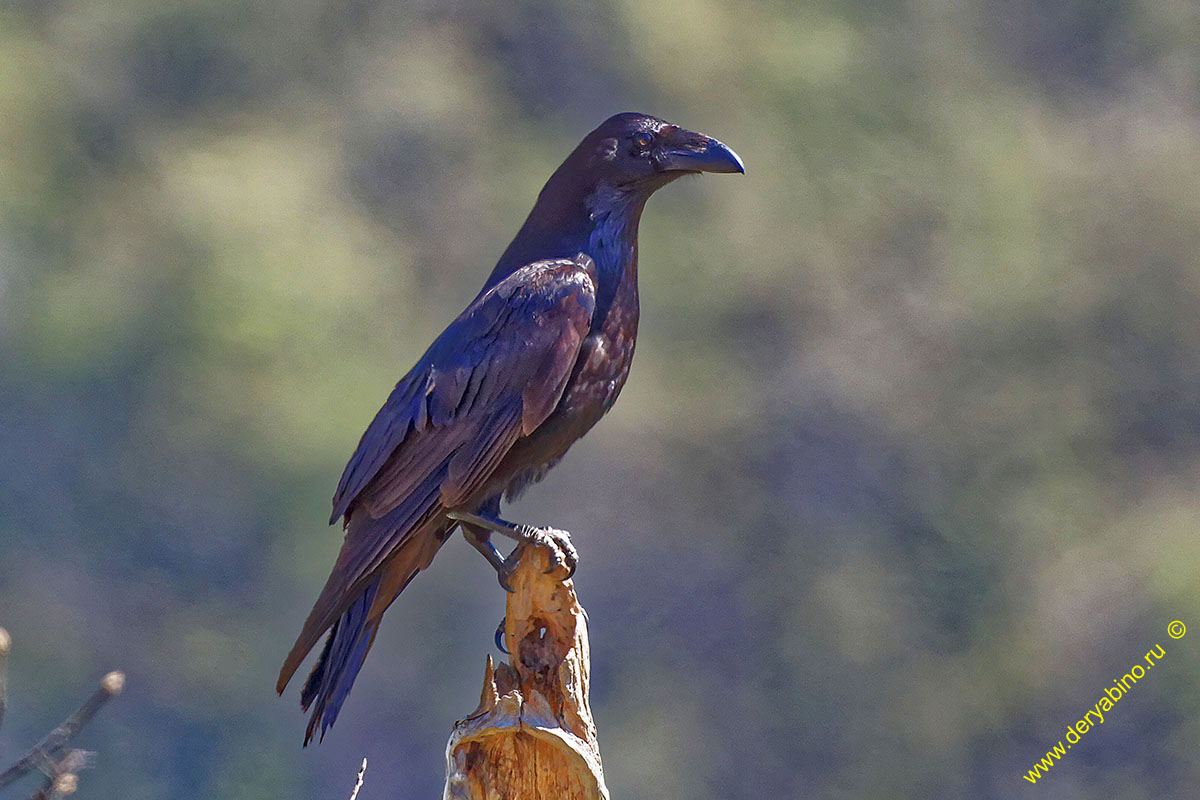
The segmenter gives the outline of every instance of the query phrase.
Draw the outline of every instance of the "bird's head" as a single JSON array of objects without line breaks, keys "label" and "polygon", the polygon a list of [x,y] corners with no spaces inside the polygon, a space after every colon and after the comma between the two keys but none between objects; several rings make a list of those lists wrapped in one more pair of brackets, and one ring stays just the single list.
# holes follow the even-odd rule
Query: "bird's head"
[{"label": "bird's head", "polygon": [[568,160],[577,169],[588,176],[595,185],[606,185],[618,190],[650,193],[676,178],[694,173],[745,173],[740,157],[723,143],[706,135],[688,130],[646,114],[627,112],[610,117],[586,137]]},{"label": "bird's head", "polygon": [[627,112],[610,117],[583,139],[545,184],[532,211],[488,279],[485,290],[520,267],[535,260],[554,257],[570,257],[579,252],[586,252],[602,267],[607,264],[605,253],[624,259],[635,249],[638,224],[645,202],[654,191],[681,176],[702,173],[744,173],[742,161],[730,148],[714,138],[673,125],[650,115]]}]

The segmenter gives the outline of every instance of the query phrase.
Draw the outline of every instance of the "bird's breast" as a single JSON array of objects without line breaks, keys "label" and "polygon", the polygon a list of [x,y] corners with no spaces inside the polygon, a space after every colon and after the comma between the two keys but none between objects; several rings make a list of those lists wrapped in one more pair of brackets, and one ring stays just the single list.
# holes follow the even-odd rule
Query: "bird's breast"
[{"label": "bird's breast", "polygon": [[638,316],[636,284],[618,290],[605,318],[583,341],[577,361],[561,397],[553,412],[531,435],[516,442],[498,471],[497,482],[490,485],[503,489],[510,498],[518,495],[530,484],[539,480],[565,454],[569,447],[595,425],[613,405],[626,381],[632,360],[636,339]]},{"label": "bird's breast", "polygon": [[627,378],[634,353],[639,317],[639,308],[635,274],[628,270],[614,292],[613,300],[603,317],[584,341],[576,367],[558,407],[568,413],[573,408],[578,408],[588,416],[595,414],[587,428],[611,408]]},{"label": "bird's breast", "polygon": [[609,330],[607,326],[585,338],[575,372],[565,390],[559,409],[570,417],[575,411],[585,418],[591,418],[589,427],[611,408],[626,381],[633,356],[637,328],[616,327]]}]

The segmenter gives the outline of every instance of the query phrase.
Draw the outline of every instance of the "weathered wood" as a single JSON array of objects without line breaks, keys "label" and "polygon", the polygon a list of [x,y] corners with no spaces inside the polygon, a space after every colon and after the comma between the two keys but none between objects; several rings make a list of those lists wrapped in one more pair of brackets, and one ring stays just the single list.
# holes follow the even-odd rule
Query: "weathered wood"
[{"label": "weathered wood", "polygon": [[356,800],[363,785],[367,763],[367,759],[364,757],[358,774],[356,783],[348,800]]},{"label": "weathered wood", "polygon": [[443,800],[608,800],[609,794],[604,782],[596,732],[589,705],[589,650],[586,615],[563,568],[546,573],[550,563],[550,550],[527,546],[509,582],[514,591],[508,598],[504,635],[510,663],[495,666],[488,655],[480,705],[470,716],[456,724],[447,746],[447,775]]}]

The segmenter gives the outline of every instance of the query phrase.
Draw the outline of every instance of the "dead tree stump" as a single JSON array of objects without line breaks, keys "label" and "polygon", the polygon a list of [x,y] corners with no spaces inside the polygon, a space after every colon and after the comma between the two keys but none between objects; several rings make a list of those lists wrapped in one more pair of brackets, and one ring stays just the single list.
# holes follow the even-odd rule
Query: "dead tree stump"
[{"label": "dead tree stump", "polygon": [[456,724],[447,746],[447,775],[443,800],[608,800],[594,724],[589,705],[589,676],[590,662],[586,615],[563,568],[546,573],[550,563],[548,549],[528,546],[509,582],[514,591],[508,598],[504,635],[510,663],[495,666],[488,655],[480,704],[476,711]]}]

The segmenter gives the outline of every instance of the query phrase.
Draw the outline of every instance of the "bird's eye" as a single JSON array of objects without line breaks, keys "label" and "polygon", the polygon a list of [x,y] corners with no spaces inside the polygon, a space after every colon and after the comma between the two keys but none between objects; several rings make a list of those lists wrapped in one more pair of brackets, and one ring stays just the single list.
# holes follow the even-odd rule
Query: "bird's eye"
[{"label": "bird's eye", "polygon": [[633,142],[637,148],[644,150],[649,147],[653,139],[652,135],[646,132],[639,132],[633,136]]}]

